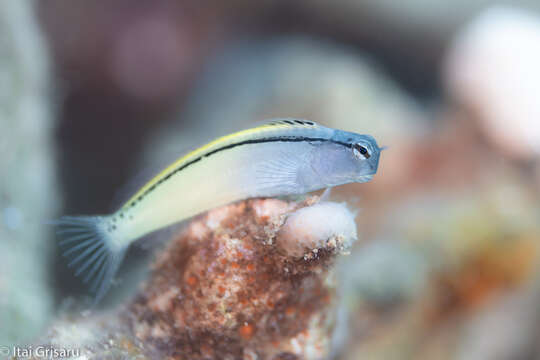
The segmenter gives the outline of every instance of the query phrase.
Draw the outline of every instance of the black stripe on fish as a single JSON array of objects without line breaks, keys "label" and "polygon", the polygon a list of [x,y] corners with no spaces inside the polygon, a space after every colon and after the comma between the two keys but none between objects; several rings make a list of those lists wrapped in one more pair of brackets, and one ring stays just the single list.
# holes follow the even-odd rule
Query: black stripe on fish
[{"label": "black stripe on fish", "polygon": [[163,183],[179,172],[203,159],[222,151],[244,145],[261,143],[276,142],[330,142],[351,148],[352,144],[334,140],[325,138],[296,137],[290,136],[282,136],[278,137],[272,137],[257,139],[252,139],[230,144],[217,148],[206,153],[181,165],[164,176],[130,203],[127,206],[133,207],[147,196],[151,192]]}]

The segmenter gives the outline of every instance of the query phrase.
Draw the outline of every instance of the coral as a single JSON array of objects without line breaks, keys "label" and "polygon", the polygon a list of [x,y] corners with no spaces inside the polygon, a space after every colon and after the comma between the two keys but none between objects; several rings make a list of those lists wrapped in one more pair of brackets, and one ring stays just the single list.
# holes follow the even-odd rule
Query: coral
[{"label": "coral", "polygon": [[491,179],[474,192],[446,194],[433,193],[423,198],[416,196],[394,208],[382,225],[378,237],[360,248],[347,260],[342,281],[346,290],[343,296],[350,310],[349,342],[344,359],[463,359],[520,358],[531,352],[537,341],[537,304],[540,298],[538,267],[540,256],[537,202],[525,186],[516,186],[516,178],[506,176]]},{"label": "coral", "polygon": [[[277,200],[251,200],[210,212],[205,218],[191,224],[184,235],[174,240],[157,259],[152,279],[130,307],[130,318],[135,336],[166,355],[192,359],[221,358],[307,358],[325,358],[329,352],[330,340],[334,319],[335,281],[332,265],[343,244],[350,242],[350,225],[329,221],[325,224],[315,213],[324,212],[329,216],[335,215],[336,206],[316,204],[296,211],[296,205]],[[319,225],[319,230],[329,242],[321,243],[306,235],[312,228],[296,231],[297,238],[290,231],[299,220],[310,221],[310,215]],[[289,245],[301,241],[303,236],[307,250],[301,252]],[[333,233],[322,229],[334,225]]]},{"label": "coral", "polygon": [[2,2],[0,6],[0,102],[0,344],[5,346],[30,339],[42,330],[52,313],[53,296],[49,281],[49,264],[54,248],[51,244],[51,232],[45,221],[54,219],[61,198],[57,186],[54,162],[55,152],[53,141],[53,120],[50,96],[51,81],[48,75],[48,55],[34,14],[33,1],[22,0],[13,2]]},{"label": "coral", "polygon": [[[84,354],[90,358],[102,358],[108,356],[137,356],[164,359],[328,359],[332,350],[332,336],[336,325],[337,297],[337,282],[334,264],[339,254],[345,253],[357,236],[353,215],[344,205],[318,201],[318,197],[311,197],[300,203],[296,203],[273,199],[255,199],[237,203],[213,210],[193,221],[159,253],[152,268],[152,274],[135,299],[113,316],[89,316],[70,325],[63,323],[50,330],[56,339],[49,338],[48,342],[73,347],[73,341],[58,341],[58,334],[67,333],[61,329],[73,325],[86,334],[95,333],[94,338],[77,345],[85,348]],[[292,247],[291,242],[304,245]]]}]

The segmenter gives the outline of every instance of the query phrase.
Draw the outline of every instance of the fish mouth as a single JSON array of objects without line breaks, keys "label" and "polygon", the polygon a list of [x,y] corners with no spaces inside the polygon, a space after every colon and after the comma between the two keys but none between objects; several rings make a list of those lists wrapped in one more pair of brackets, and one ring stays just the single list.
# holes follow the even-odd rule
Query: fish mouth
[{"label": "fish mouth", "polygon": [[356,182],[360,183],[365,182],[366,182],[370,181],[373,177],[374,174],[367,174],[369,175],[365,175],[359,176],[357,177]]}]

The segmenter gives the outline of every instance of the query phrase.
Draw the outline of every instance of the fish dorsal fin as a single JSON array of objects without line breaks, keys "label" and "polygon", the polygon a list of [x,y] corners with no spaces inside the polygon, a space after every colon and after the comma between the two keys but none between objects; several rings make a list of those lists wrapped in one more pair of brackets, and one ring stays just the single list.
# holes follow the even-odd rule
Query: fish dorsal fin
[{"label": "fish dorsal fin", "polygon": [[315,122],[308,120],[292,118],[284,118],[282,119],[275,119],[261,126],[288,126],[295,127],[300,126],[304,127],[317,126]]}]

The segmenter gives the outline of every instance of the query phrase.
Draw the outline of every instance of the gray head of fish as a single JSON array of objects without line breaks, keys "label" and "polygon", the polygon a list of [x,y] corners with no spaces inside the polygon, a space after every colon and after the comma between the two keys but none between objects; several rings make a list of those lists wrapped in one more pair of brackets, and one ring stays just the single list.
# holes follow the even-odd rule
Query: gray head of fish
[{"label": "gray head of fish", "polygon": [[329,187],[354,182],[365,182],[370,180],[377,171],[381,149],[377,144],[376,140],[371,135],[363,135],[341,131],[337,131],[330,141],[322,143],[318,146],[314,146],[313,150],[311,154],[310,165],[319,185],[323,187]]}]

